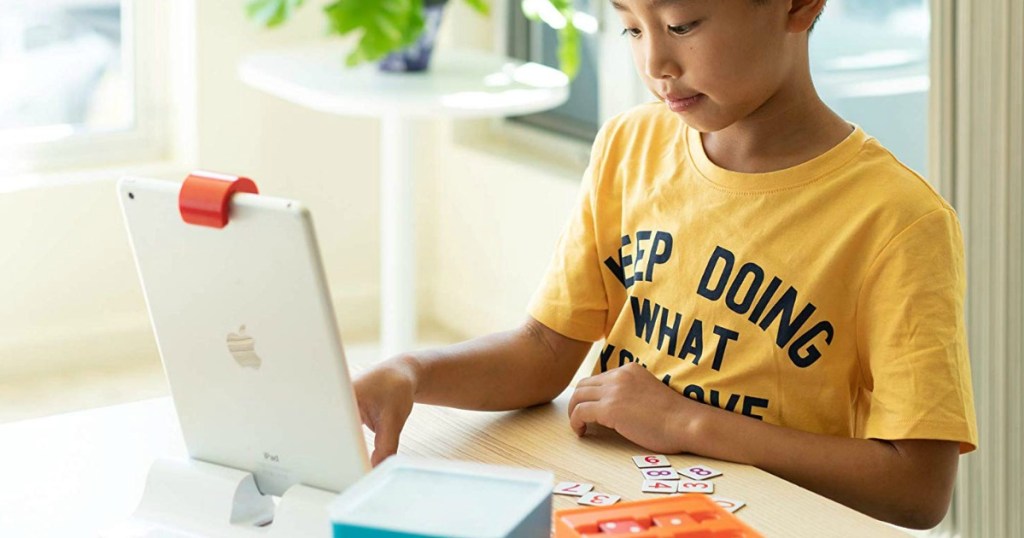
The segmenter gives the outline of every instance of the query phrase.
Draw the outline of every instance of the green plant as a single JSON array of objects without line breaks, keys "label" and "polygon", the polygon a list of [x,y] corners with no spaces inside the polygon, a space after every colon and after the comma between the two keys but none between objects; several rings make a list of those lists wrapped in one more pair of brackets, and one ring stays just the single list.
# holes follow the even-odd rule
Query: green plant
[{"label": "green plant", "polygon": [[[323,8],[328,21],[330,33],[344,35],[361,29],[361,35],[355,49],[345,58],[349,66],[380,59],[393,51],[401,49],[413,43],[424,30],[423,4],[431,5],[442,4],[447,0],[336,0]],[[531,0],[522,2],[523,12],[529,18],[536,21],[544,19],[559,33],[559,67],[572,78],[579,68],[579,31],[572,23],[575,11],[570,0]],[[271,29],[286,22],[305,0],[249,0],[246,6],[247,16]],[[489,13],[488,0],[464,0],[475,10],[484,16]],[[543,13],[539,6],[558,13],[555,18],[562,22],[552,24],[550,16],[542,17]]]}]

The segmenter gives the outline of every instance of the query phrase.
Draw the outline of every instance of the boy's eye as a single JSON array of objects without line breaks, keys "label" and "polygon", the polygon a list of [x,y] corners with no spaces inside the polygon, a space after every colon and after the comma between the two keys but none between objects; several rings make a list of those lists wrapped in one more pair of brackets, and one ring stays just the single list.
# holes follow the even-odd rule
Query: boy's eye
[{"label": "boy's eye", "polygon": [[668,26],[669,31],[675,34],[680,35],[684,35],[692,31],[695,27],[699,25],[700,21],[695,21],[690,23],[682,25],[675,26],[671,25]]},{"label": "boy's eye", "polygon": [[[672,33],[678,35],[684,35],[690,33],[695,27],[699,25],[700,21],[699,20],[683,25],[670,25],[666,28]],[[623,36],[628,35],[634,38],[639,38],[641,31],[637,28],[624,28],[621,34]]]}]

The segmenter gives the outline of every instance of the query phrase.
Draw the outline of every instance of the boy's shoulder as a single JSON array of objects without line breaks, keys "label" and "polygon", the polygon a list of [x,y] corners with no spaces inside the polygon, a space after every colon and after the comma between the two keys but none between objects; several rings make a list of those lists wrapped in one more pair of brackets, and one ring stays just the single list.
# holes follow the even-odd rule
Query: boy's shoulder
[{"label": "boy's shoulder", "polygon": [[[924,177],[904,164],[878,140],[856,125],[854,131],[844,143],[852,145],[852,151],[838,152],[845,161],[826,167],[832,171],[825,180],[834,179],[841,190],[832,192],[850,204],[862,204],[866,212],[885,213],[895,226],[906,225],[926,214],[942,209],[955,213],[952,207]],[[692,129],[661,102],[653,101],[635,106],[610,118],[602,127],[597,142],[604,156],[615,159],[627,159],[639,155],[666,154],[663,150],[668,144],[682,148],[686,144],[678,144]],[[691,158],[685,150],[677,156],[684,159]]]},{"label": "boy's shoulder", "polygon": [[844,168],[850,179],[851,191],[850,195],[861,197],[866,200],[875,200],[878,205],[893,208],[899,208],[906,218],[914,219],[937,210],[947,210],[955,214],[954,209],[941,195],[936,188],[921,175],[903,163],[876,138],[864,133],[864,141],[860,149]]}]

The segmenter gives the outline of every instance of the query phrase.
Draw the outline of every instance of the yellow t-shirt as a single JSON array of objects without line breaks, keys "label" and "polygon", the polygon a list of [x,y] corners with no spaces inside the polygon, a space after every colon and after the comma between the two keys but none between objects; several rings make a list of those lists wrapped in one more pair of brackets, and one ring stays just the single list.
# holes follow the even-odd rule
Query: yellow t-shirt
[{"label": "yellow t-shirt", "polygon": [[594,374],[635,361],[678,392],[699,401],[779,425],[822,434],[875,439],[927,439],[960,441],[962,453],[976,448],[977,436],[963,313],[965,286],[963,242],[955,212],[931,187],[859,128],[824,155],[789,169],[761,174],[735,173],[716,166],[705,155],[700,135],[658,102],[636,108],[609,121],[597,137],[576,210],[563,233],[546,276],[528,307],[533,318],[567,337],[588,341],[605,340]]}]

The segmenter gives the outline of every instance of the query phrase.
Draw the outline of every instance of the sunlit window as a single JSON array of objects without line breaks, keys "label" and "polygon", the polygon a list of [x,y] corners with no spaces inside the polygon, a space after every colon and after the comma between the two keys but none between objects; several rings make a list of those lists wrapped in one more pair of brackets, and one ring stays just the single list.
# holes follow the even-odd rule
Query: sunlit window
[{"label": "sunlit window", "polygon": [[[0,17],[0,174],[37,171],[79,165],[102,165],[110,162],[143,158],[140,148],[154,149],[156,107],[161,91],[140,91],[155,86],[153,77],[162,62],[153,61],[156,48],[153,32],[140,26],[139,12],[147,10],[148,3],[113,0],[38,0],[5,2]],[[151,60],[142,66],[141,58]]]},{"label": "sunlit window", "polygon": [[829,0],[824,15],[811,35],[811,56],[812,74],[819,93],[827,104],[847,120],[859,125],[878,139],[908,166],[921,173],[926,173],[928,134],[929,50],[930,20],[927,0]]}]

